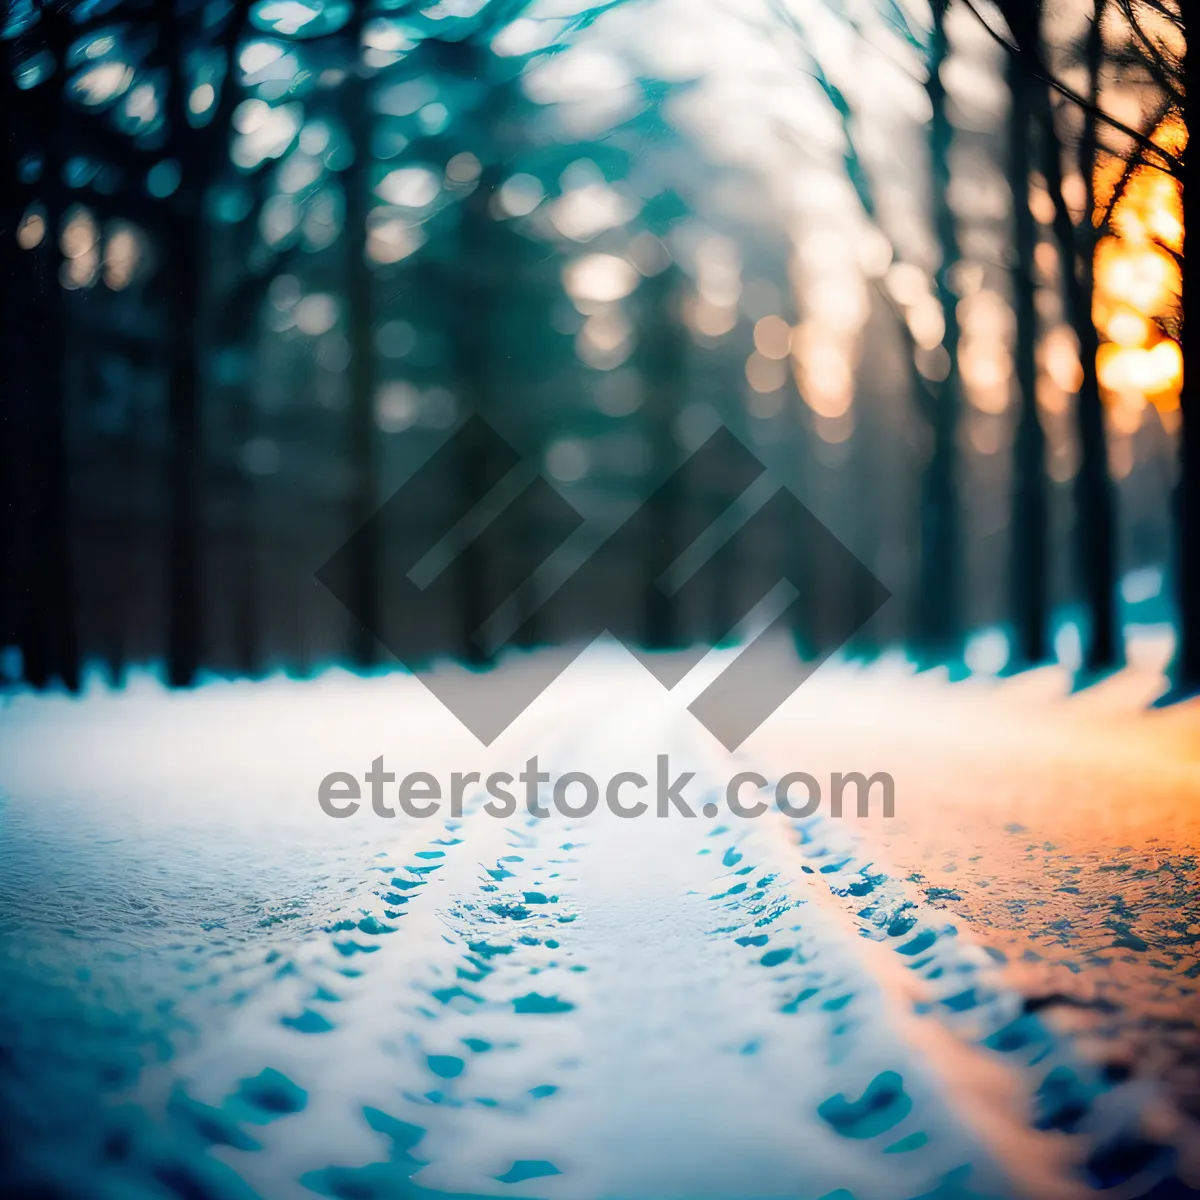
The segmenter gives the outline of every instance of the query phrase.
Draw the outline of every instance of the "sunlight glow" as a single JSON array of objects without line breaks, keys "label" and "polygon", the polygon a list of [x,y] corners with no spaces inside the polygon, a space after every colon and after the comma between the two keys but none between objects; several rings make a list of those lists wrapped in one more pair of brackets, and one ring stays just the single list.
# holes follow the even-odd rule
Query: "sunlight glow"
[{"label": "sunlight glow", "polygon": [[525,173],[518,173],[509,177],[500,188],[497,194],[497,201],[504,215],[511,217],[520,217],[527,216],[536,209],[544,197],[544,190],[540,182],[535,176]]},{"label": "sunlight glow", "polygon": [[432,204],[442,190],[438,173],[425,166],[410,166],[396,169],[388,173],[376,188],[377,194],[388,203],[407,208],[420,209]]},{"label": "sunlight glow", "polygon": [[366,253],[368,258],[379,264],[392,264],[407,258],[424,244],[425,236],[421,230],[395,214],[395,210],[377,209],[368,216]]},{"label": "sunlight glow", "polygon": [[806,403],[818,416],[833,419],[847,415],[852,402],[854,375],[847,346],[829,330],[810,320],[796,329],[792,343],[793,363],[797,387]]},{"label": "sunlight glow", "polygon": [[110,61],[95,65],[79,73],[72,82],[72,89],[83,104],[93,107],[108,103],[123,95],[132,84],[134,72],[127,64],[117,61]]},{"label": "sunlight glow", "polygon": [[[1183,376],[1182,353],[1173,335],[1178,330],[1181,270],[1177,255],[1182,253],[1184,235],[1180,184],[1165,172],[1146,166],[1137,167],[1124,182],[1119,198],[1111,203],[1126,169],[1123,160],[1109,155],[1097,169],[1096,189],[1101,212],[1111,204],[1110,235],[1102,238],[1096,248],[1094,318],[1105,340],[1096,359],[1099,381],[1114,420],[1119,418],[1113,407],[1119,404],[1136,412],[1149,400],[1163,413],[1177,409]],[[1178,153],[1186,143],[1186,131],[1178,117],[1170,115],[1153,134],[1154,142]]]},{"label": "sunlight glow", "polygon": [[188,99],[188,108],[191,113],[198,116],[208,112],[212,107],[215,101],[216,95],[213,85],[209,83],[203,83],[194,88]]},{"label": "sunlight glow", "polygon": [[32,206],[24,215],[17,231],[17,242],[20,247],[27,250],[32,249],[41,244],[44,239],[46,231],[46,221],[43,212]]},{"label": "sunlight glow", "polygon": [[790,351],[792,335],[791,327],[782,317],[772,314],[759,319],[754,328],[754,340],[756,348],[760,354],[769,359],[786,359]]},{"label": "sunlight glow", "polygon": [[132,282],[144,255],[141,235],[134,227],[126,223],[110,226],[104,247],[103,282],[111,290],[122,290]]},{"label": "sunlight glow", "polygon": [[623,259],[612,255],[593,254],[574,260],[567,265],[563,272],[564,288],[575,302],[609,303],[626,297],[636,288],[639,278],[636,269]]},{"label": "sunlight glow", "polygon": [[638,201],[608,185],[601,171],[590,160],[582,159],[570,165],[561,175],[562,195],[548,206],[551,223],[561,235],[575,241],[586,242],[631,220],[639,210]]},{"label": "sunlight glow", "polygon": [[90,288],[95,282],[99,267],[99,229],[93,215],[87,208],[75,208],[62,229],[59,241],[64,260],[62,264],[60,280],[65,289]]},{"label": "sunlight glow", "polygon": [[607,306],[604,311],[588,317],[576,339],[576,353],[585,364],[597,370],[610,370],[619,366],[628,359],[633,347],[633,327],[617,306]]}]

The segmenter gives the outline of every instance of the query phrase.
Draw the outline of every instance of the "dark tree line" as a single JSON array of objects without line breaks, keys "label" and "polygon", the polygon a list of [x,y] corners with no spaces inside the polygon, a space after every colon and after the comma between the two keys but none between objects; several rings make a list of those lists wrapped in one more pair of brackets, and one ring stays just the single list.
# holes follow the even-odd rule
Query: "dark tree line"
[{"label": "dark tree line", "polygon": [[[263,29],[249,0],[228,4],[213,24],[211,7],[168,0],[127,0],[96,9],[62,0],[38,0],[9,22],[4,109],[25,119],[5,122],[2,169],[17,185],[2,204],[6,293],[3,436],[6,498],[0,529],[4,560],[23,564],[22,579],[8,586],[6,622],[22,651],[26,679],[78,686],[81,654],[73,606],[67,394],[73,355],[68,333],[87,308],[58,284],[65,264],[60,238],[73,205],[84,201],[96,218],[135,220],[153,243],[153,365],[163,381],[166,419],[162,485],[167,611],[165,658],[171,683],[190,684],[204,663],[209,579],[204,539],[217,463],[206,439],[214,354],[231,345],[249,351],[271,277],[291,265],[292,248],[265,246],[257,228],[272,192],[271,161],[240,175],[230,165],[231,128],[238,105],[255,92],[241,82],[237,54],[250,38],[291,36]],[[315,61],[309,75],[337,77],[304,96],[345,135],[350,153],[328,176],[344,202],[341,235],[308,265],[344,297],[346,358],[340,453],[346,482],[341,505],[347,532],[363,525],[379,504],[384,471],[376,405],[382,378],[375,338],[390,293],[415,310],[435,311],[449,342],[447,375],[464,411],[504,411],[503,375],[514,344],[508,290],[546,273],[496,216],[502,185],[517,168],[552,178],[577,155],[612,156],[626,132],[608,130],[593,146],[540,144],[527,137],[541,119],[521,90],[519,72],[532,55],[499,60],[490,39],[525,10],[519,0],[494,0],[469,19],[426,23],[417,47],[382,68],[364,65],[374,10],[352,5],[345,23],[293,39]],[[1170,152],[1100,111],[1101,77],[1113,60],[1100,30],[1105,14],[1121,16],[1131,33],[1122,69],[1138,74],[1190,125],[1186,13],[1175,0],[1099,0],[1078,55],[1088,82],[1079,95],[1057,78],[1040,0],[996,0],[1008,28],[988,27],[1005,46],[1011,95],[1006,168],[1014,200],[1011,265],[1018,405],[1011,499],[1011,602],[1018,666],[1044,662],[1051,654],[1046,438],[1038,405],[1037,223],[1028,203],[1030,181],[1040,174],[1051,198],[1066,317],[1078,340],[1083,376],[1074,405],[1080,465],[1074,481],[1074,571],[1087,616],[1083,667],[1092,675],[1119,665],[1115,490],[1109,476],[1093,317],[1094,181],[1099,150],[1114,133],[1132,145],[1127,171],[1150,164],[1182,182],[1186,225],[1200,189],[1187,187],[1196,154]],[[914,401],[930,437],[916,508],[921,543],[911,633],[926,663],[958,659],[965,635],[962,429],[964,405],[956,274],[963,262],[960,223],[950,199],[955,131],[943,70],[950,53],[946,19],[963,0],[932,0],[930,27],[918,28],[894,5],[891,22],[920,57],[932,117],[927,132],[930,225],[940,256],[932,279],[949,369],[938,379],[918,369],[916,347],[899,312]],[[407,156],[440,161],[468,146],[480,172],[435,234],[452,251],[424,249],[381,273],[370,249],[380,170],[374,141],[382,123],[374,107],[380,87],[429,76],[468,96],[452,136],[429,130],[410,137]],[[640,364],[651,399],[643,411],[656,475],[665,475],[677,449],[672,431],[686,404],[686,347],[678,300],[688,282],[674,269],[643,284],[644,331]],[[1176,681],[1182,691],[1200,686],[1200,516],[1196,339],[1181,338],[1185,363],[1176,569],[1181,631]],[[142,48],[138,71],[160,79],[157,116],[148,130],[125,134],[70,95],[74,46],[116,24]],[[387,583],[385,550],[365,538],[356,543],[352,659],[365,667],[380,650],[371,635]],[[237,580],[238,664],[253,671],[260,657],[252,486],[234,469],[246,530]],[[805,69],[817,80],[847,135],[843,166],[869,219],[880,220],[870,173],[858,156],[853,108],[806,49]],[[458,645],[473,655],[485,580],[495,565],[474,552],[463,555]],[[681,636],[680,616],[659,592],[650,591],[647,643],[673,646]],[[227,183],[240,189],[246,209],[232,234],[216,231],[213,191]],[[252,438],[257,420],[252,381],[243,374],[231,400],[238,439]],[[83,192],[67,183],[68,166],[82,157],[103,164],[108,185]],[[490,466],[468,447],[458,470],[463,494],[478,490]],[[32,250],[16,249],[17,226],[36,208],[46,233]],[[1063,191],[1064,176],[1077,169],[1087,188],[1085,212],[1073,215]],[[1081,137],[1067,138],[1055,103],[1076,105],[1083,117]],[[658,520],[668,529],[690,499],[663,497]],[[1195,275],[1183,266],[1182,326],[1194,305]],[[175,173],[169,187],[146,190],[147,175],[167,164]],[[1178,32],[1178,44],[1145,27],[1150,14]],[[23,69],[41,55],[40,78],[17,85]],[[577,32],[612,4],[603,4],[576,18]],[[213,90],[207,106],[192,102],[202,80]],[[642,138],[656,117],[634,120]]]},{"label": "dark tree line", "polygon": [[[1123,649],[1117,614],[1117,519],[1115,490],[1111,481],[1097,362],[1100,338],[1093,316],[1093,259],[1105,218],[1096,210],[1095,177],[1105,134],[1117,133],[1131,147],[1112,208],[1132,173],[1146,164],[1167,171],[1182,184],[1185,230],[1197,216],[1199,187],[1188,187],[1199,153],[1170,154],[1151,138],[1167,112],[1179,112],[1190,132],[1194,125],[1187,84],[1198,58],[1187,50],[1187,6],[1172,0],[1096,0],[1075,60],[1086,69],[1086,91],[1078,94],[1058,78],[1046,38],[1043,0],[994,0],[1007,28],[1000,29],[970,0],[960,0],[1007,51],[1010,97],[1007,172],[1013,203],[1011,276],[1015,322],[1014,359],[1018,412],[1013,458],[1010,582],[1016,665],[1036,665],[1051,656],[1046,438],[1037,398],[1036,248],[1040,231],[1029,204],[1030,183],[1040,175],[1053,205],[1052,235],[1057,246],[1066,319],[1077,338],[1082,377],[1074,399],[1075,429],[1080,461],[1074,480],[1074,567],[1085,615],[1083,669],[1090,678],[1121,665]],[[930,28],[921,30],[898,5],[885,6],[891,25],[924,57],[930,106],[929,165],[933,208],[931,222],[941,258],[934,278],[945,321],[944,347],[951,364],[945,380],[931,383],[914,370],[913,389],[932,431],[932,453],[923,475],[919,642],[935,662],[954,655],[964,633],[959,603],[962,563],[955,439],[962,402],[953,269],[960,260],[955,215],[947,202],[953,135],[941,71],[947,57],[946,18],[955,0],[932,0]],[[1195,303],[1195,271],[1178,255],[1183,278],[1179,329],[1171,330],[1183,348],[1184,372],[1174,571],[1180,638],[1175,670],[1176,689],[1188,694],[1200,687],[1200,496],[1196,339],[1187,339],[1188,316]],[[1147,130],[1131,129],[1101,107],[1102,73],[1115,62],[1156,89]],[[851,146],[848,170],[868,216],[877,215],[866,172],[853,152],[853,119],[845,100],[817,68],[814,73],[839,114]],[[1118,12],[1128,26],[1131,42],[1118,56],[1105,46],[1104,23]],[[1085,186],[1084,211],[1073,216],[1063,187],[1067,170],[1077,170]],[[1064,139],[1054,100],[1079,109],[1082,133],[1072,142]],[[1162,37],[1163,24],[1178,37]],[[1161,24],[1152,32],[1147,17]]]},{"label": "dark tree line", "polygon": [[[1178,0],[1095,0],[1083,54],[1089,89],[1081,95],[1057,78],[1044,47],[1041,0],[995,0],[1009,28],[999,36],[1011,56],[1014,93],[1021,91],[1020,108],[1028,102],[1042,147],[1040,158],[1055,211],[1054,229],[1062,252],[1064,291],[1071,320],[1079,340],[1084,376],[1078,399],[1077,418],[1082,460],[1076,488],[1078,557],[1092,626],[1086,664],[1097,671],[1115,664],[1121,651],[1115,617],[1115,507],[1105,461],[1103,415],[1096,376],[1097,333],[1092,316],[1092,264],[1096,238],[1093,189],[1097,150],[1104,133],[1127,145],[1125,175],[1117,186],[1119,193],[1133,172],[1144,166],[1168,172],[1181,185],[1184,232],[1200,227],[1200,156],[1195,139],[1199,57],[1188,35],[1191,6]],[[1176,523],[1175,575],[1179,641],[1175,665],[1175,688],[1181,695],[1200,691],[1200,361],[1200,339],[1187,333],[1200,325],[1195,267],[1177,255],[1182,278],[1177,335],[1183,356]],[[1135,82],[1146,82],[1154,92],[1147,128],[1132,128],[1102,108],[1099,83],[1105,56],[1104,21],[1119,14],[1129,39],[1119,61]],[[1083,132],[1078,149],[1080,171],[1088,187],[1088,207],[1076,228],[1062,192],[1062,152],[1051,100],[1056,93],[1083,113]],[[1187,147],[1177,154],[1153,141],[1155,129],[1169,111],[1179,114],[1188,133]]]}]

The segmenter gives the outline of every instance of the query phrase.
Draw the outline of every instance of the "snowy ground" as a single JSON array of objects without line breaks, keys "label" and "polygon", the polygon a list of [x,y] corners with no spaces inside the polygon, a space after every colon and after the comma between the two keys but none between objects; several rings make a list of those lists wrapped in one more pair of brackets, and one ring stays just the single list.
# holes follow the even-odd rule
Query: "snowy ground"
[{"label": "snowy ground", "polygon": [[[1075,696],[1061,671],[953,685],[894,664],[825,667],[732,757],[623,652],[595,647],[487,751],[406,676],[219,684],[173,695],[144,680],[118,693],[8,699],[0,723],[0,1177],[71,1197],[386,1197],[465,1196],[901,1200],[922,1197],[1184,1196],[1200,1184],[1195,1158],[1200,968],[1200,712],[1145,710],[1161,679],[1153,645],[1130,671]],[[462,818],[330,820],[316,805],[317,783],[332,770],[362,775],[379,754],[395,772],[516,771],[536,752],[545,770],[654,773],[657,754],[697,776],[687,790],[696,808],[736,770],[891,773],[896,783],[895,819],[705,818],[491,818],[470,798]]]}]

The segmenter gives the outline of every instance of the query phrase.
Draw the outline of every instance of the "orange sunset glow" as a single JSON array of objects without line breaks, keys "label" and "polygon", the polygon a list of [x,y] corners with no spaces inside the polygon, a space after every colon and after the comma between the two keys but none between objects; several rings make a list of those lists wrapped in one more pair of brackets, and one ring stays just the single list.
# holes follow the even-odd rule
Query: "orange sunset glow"
[{"label": "orange sunset glow", "polygon": [[[1157,166],[1139,165],[1126,177],[1126,162],[1115,156],[1106,156],[1096,170],[1097,224],[1108,215],[1107,226],[1095,249],[1094,319],[1103,340],[1097,362],[1099,379],[1109,410],[1136,416],[1149,400],[1164,414],[1177,411],[1183,372],[1178,333],[1183,241],[1182,200],[1179,182]],[[1154,142],[1175,155],[1181,151],[1187,134],[1177,115],[1164,119],[1153,135]]]}]

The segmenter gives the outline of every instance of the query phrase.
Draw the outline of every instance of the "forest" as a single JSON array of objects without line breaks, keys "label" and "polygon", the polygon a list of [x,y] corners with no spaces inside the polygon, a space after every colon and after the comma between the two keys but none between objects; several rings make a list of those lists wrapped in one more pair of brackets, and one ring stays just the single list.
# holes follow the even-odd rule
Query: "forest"
[{"label": "forest", "polygon": [[809,1200],[1183,1200],[1200,1195],[1200,292],[1184,248],[1199,224],[1200,0],[3,0],[0,39],[0,1195],[19,1200]]},{"label": "forest", "polygon": [[[729,428],[886,587],[893,598],[851,641],[855,656],[901,644],[919,664],[1014,669],[1059,660],[1093,680],[1121,665],[1127,625],[1174,625],[1173,695],[1200,687],[1200,485],[1188,313],[1195,300],[1182,249],[1190,202],[1188,6],[1169,0],[932,0],[758,0],[746,4],[444,0],[432,5],[305,0],[9,0],[4,27],[2,458],[0,640],[8,680],[77,689],[89,670],[118,683],[130,665],[150,665],[180,687],[208,674],[308,673],[334,661],[372,668],[392,660],[374,636],[406,544],[439,524],[437,494],[382,536],[357,538],[350,613],[313,580],[319,568],[471,414],[481,415],[587,519],[612,528],[720,424]],[[755,559],[803,564],[795,641],[802,656],[838,648],[827,613],[852,602],[797,528],[782,527],[751,548]],[[485,663],[470,571],[429,654]],[[465,447],[449,490],[483,488],[486,447]],[[717,484],[669,500],[680,513],[717,504]],[[714,623],[688,634],[714,643],[731,635],[714,594]],[[649,596],[640,558],[619,569]],[[642,641],[667,644],[648,611]]]}]

